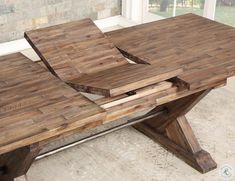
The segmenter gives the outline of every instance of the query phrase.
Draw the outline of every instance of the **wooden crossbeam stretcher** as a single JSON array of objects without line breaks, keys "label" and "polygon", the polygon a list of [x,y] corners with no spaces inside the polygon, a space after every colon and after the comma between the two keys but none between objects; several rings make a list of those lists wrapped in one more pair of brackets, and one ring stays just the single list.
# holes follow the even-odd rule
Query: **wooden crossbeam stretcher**
[{"label": "wooden crossbeam stretcher", "polygon": [[[132,125],[138,130],[142,132],[163,146],[197,170],[204,173],[216,168],[216,164],[208,152],[201,148],[185,116],[197,103],[213,89],[226,85],[227,78],[233,76],[235,72],[235,29],[192,14],[189,14],[123,29],[103,34],[90,19],[82,20],[26,32],[25,37],[39,56],[47,68],[32,62],[19,53],[0,57],[0,106],[0,180],[11,180],[26,173],[35,158],[40,154],[40,150],[53,140],[114,122],[134,116],[147,110],[143,115],[134,118],[107,130],[107,132]],[[96,94],[95,98],[88,96],[90,94]],[[125,57],[129,58],[134,64],[129,62]]]}]

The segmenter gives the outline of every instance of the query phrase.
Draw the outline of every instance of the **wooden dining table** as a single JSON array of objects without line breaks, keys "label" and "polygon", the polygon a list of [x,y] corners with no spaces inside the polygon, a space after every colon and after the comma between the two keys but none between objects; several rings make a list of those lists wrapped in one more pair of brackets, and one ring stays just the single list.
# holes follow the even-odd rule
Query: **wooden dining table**
[{"label": "wooden dining table", "polygon": [[[132,126],[152,139],[174,154],[195,169],[202,173],[215,169],[217,165],[208,152],[201,148],[185,115],[203,98],[213,89],[225,86],[228,78],[235,75],[235,28],[192,14],[187,14],[179,16],[104,33],[89,19],[81,20],[25,32],[25,37],[40,58],[40,62],[33,62],[21,54],[16,53],[0,57],[0,181],[6,181],[13,180],[17,177],[26,174],[36,157],[41,154],[41,150],[48,144],[54,140],[91,130],[97,127],[115,123],[115,126],[102,131],[102,135],[127,126]],[[125,122],[119,122],[126,118]]]}]

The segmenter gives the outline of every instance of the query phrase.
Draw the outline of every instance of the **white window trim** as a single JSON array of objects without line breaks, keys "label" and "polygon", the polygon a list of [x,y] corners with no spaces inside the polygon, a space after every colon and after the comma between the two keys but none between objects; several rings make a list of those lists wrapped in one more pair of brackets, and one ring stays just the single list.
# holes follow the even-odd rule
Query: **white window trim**
[{"label": "white window trim", "polygon": [[203,16],[208,18],[214,20],[215,16],[216,4],[216,0],[206,0],[204,5],[204,9]]},{"label": "white window trim", "polygon": [[[163,19],[163,17],[149,13],[148,9],[149,1],[150,0],[122,0],[122,16],[126,18],[139,24],[146,22],[151,21],[162,19]],[[216,4],[216,0],[205,0],[205,2],[203,16],[210,19],[214,20]],[[176,0],[174,0],[174,6],[175,4],[173,11],[173,16],[175,16],[176,12],[176,8],[175,10],[176,4]]]}]

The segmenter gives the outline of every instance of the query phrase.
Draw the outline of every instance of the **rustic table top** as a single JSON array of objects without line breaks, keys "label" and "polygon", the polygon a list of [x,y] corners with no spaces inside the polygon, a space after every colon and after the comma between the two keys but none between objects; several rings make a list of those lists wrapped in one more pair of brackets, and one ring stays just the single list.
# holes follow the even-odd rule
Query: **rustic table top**
[{"label": "rustic table top", "polygon": [[[102,124],[106,121],[112,121],[148,108],[163,104],[203,90],[223,85],[228,77],[235,74],[235,29],[231,27],[217,23],[195,15],[188,14],[177,17],[123,29],[104,34],[88,19],[27,32],[25,36],[51,72],[62,80],[55,77],[46,69],[37,64],[32,62],[19,53],[0,57],[0,150],[0,154],[31,144],[46,140],[50,138]],[[88,92],[94,88],[95,93],[99,88],[99,94],[108,89],[104,94],[116,96],[111,98],[105,98],[92,102],[63,82],[69,83],[79,90],[84,88]],[[174,77],[169,81],[178,80],[189,87],[181,89],[169,82],[156,83]],[[117,48],[127,57],[142,65],[129,64]],[[136,88],[136,95],[130,96],[123,93]]]},{"label": "rustic table top", "polygon": [[202,86],[205,86],[228,77],[234,75],[235,71],[235,28],[192,14],[187,14],[158,21],[126,28],[106,33],[106,34],[115,45],[115,46],[119,48],[125,56],[137,62],[143,63],[169,65],[174,65],[178,68],[180,67],[184,69],[184,72],[178,76],[179,79],[187,84],[189,89],[195,89]]},{"label": "rustic table top", "polygon": [[28,59],[19,53],[9,55],[0,57],[0,65],[1,69],[0,74],[0,154],[28,145],[59,135],[63,134],[70,131],[82,129],[90,124],[94,126],[102,123],[105,116],[105,111],[101,108],[89,100],[54,76],[44,68]]},{"label": "rustic table top", "polygon": [[30,43],[34,49],[46,64],[50,71],[79,91],[98,94],[106,96],[114,96],[129,92],[142,87],[168,79],[176,76],[182,73],[182,69],[170,65],[166,66],[164,65],[148,66],[141,64],[138,65],[130,64],[112,43],[111,43],[89,18],[81,21],[76,21],[51,27],[34,30],[25,33],[25,37]]},{"label": "rustic table top", "polygon": [[[12,179],[19,175],[25,174],[32,161],[39,152],[41,146],[52,139],[59,138],[85,130],[93,128],[112,121],[117,125],[121,122],[132,123],[131,118],[142,123],[134,126],[139,130],[172,151],[190,165],[203,173],[215,168],[216,164],[208,153],[200,147],[184,115],[213,88],[224,86],[228,77],[235,75],[235,29],[231,27],[191,14],[180,16],[111,32],[104,35],[91,20],[87,19],[26,32],[25,37],[44,62],[47,68],[31,61],[19,53],[4,56],[0,57],[0,149],[2,178],[6,177]],[[111,96],[90,100],[85,97],[79,90]],[[132,65],[124,56],[137,63]],[[119,129],[128,124],[121,123]]]},{"label": "rustic table top", "polygon": [[29,42],[39,56],[44,62],[48,66],[49,70],[66,82],[79,77],[82,75],[108,69],[128,63],[122,55],[115,47],[112,42],[109,41],[93,22],[92,20],[88,19],[83,19],[85,20],[76,21],[40,29],[30,31],[25,33],[25,37]]}]

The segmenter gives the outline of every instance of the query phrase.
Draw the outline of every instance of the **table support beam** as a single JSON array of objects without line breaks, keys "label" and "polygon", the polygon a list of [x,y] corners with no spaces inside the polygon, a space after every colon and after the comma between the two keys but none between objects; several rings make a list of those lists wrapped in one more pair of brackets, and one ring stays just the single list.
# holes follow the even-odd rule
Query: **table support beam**
[{"label": "table support beam", "polygon": [[1,155],[0,156],[0,180],[3,181],[14,181],[14,179],[21,176],[26,174],[29,168],[36,157],[39,153],[40,149],[37,143],[34,145],[33,145],[21,148],[5,154]]},{"label": "table support beam", "polygon": [[135,128],[149,137],[173,153],[178,157],[197,170],[202,173],[205,173],[211,170],[216,168],[217,166],[213,159],[211,158],[210,154],[201,148],[185,116],[186,113],[207,94],[211,90],[206,90],[208,91],[203,91],[189,96],[172,102],[164,105],[168,110],[168,114],[159,116],[134,125]]}]

